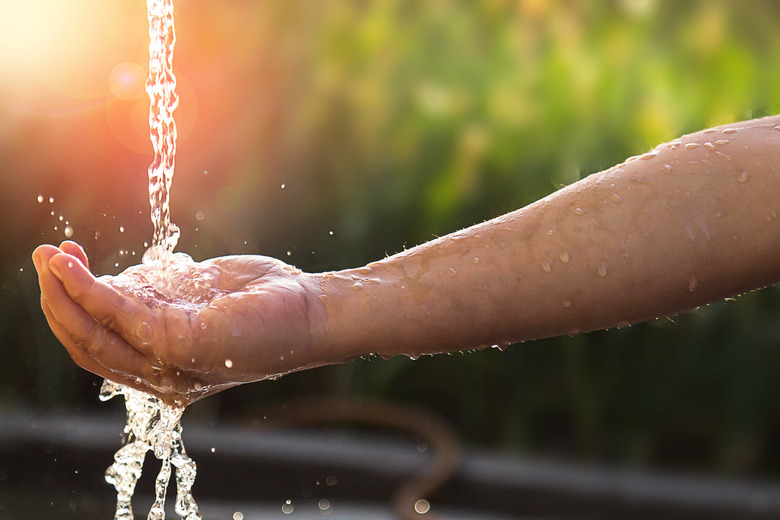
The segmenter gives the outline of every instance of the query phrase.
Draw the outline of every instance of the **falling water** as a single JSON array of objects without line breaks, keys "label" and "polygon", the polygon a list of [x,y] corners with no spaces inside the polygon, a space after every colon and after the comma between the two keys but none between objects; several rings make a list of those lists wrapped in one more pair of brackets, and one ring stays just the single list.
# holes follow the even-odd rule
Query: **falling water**
[{"label": "falling water", "polygon": [[[136,484],[142,473],[144,459],[147,452],[152,451],[162,464],[155,483],[155,500],[148,515],[148,520],[164,520],[166,493],[173,467],[176,471],[177,493],[175,511],[183,520],[200,520],[201,516],[190,492],[196,476],[196,465],[187,455],[182,443],[180,419],[184,409],[168,406],[154,396],[105,380],[100,395],[102,401],[123,394],[127,411],[127,421],[124,432],[124,445],[114,456],[115,462],[106,471],[106,480],[115,486],[117,493],[115,520],[133,520],[132,499]],[[144,264],[159,264],[160,271],[154,282],[160,292],[165,293],[166,278],[165,267],[175,260],[173,253],[180,231],[170,220],[170,189],[174,171],[177,133],[173,113],[177,106],[176,81],[173,71],[173,53],[175,42],[173,0],[147,0],[150,41],[149,75],[146,84],[146,90],[150,98],[149,127],[155,157],[148,170],[151,217],[154,227],[152,245],[144,256]]]}]

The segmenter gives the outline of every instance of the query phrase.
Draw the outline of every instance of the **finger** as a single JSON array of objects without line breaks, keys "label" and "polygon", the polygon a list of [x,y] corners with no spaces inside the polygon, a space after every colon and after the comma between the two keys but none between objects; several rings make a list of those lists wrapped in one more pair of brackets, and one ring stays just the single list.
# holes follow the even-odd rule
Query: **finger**
[{"label": "finger", "polygon": [[[147,388],[148,384],[142,386],[140,380],[148,381],[151,375],[151,371],[148,361],[139,353],[127,345],[122,345],[117,341],[104,342],[103,353],[116,350],[116,354],[109,356],[111,363],[106,363],[95,358],[76,341],[69,330],[56,319],[47,301],[42,298],[41,304],[44,314],[53,333],[66,349],[74,362],[82,368],[103,377],[136,387]],[[115,349],[109,345],[107,349],[105,343],[117,345],[121,348]]]},{"label": "finger", "polygon": [[55,255],[61,253],[60,249],[54,246],[46,244],[40,246],[35,249],[32,255],[32,259],[36,270],[40,275],[42,266],[49,263],[47,262]]},{"label": "finger", "polygon": [[[145,353],[151,352],[156,316],[149,307],[130,296],[124,294],[110,285],[97,279],[72,255],[59,253],[50,258],[49,263],[50,268],[61,281],[66,293],[75,305],[79,307],[107,329],[115,333],[132,346]],[[52,309],[57,316],[61,305],[66,308],[61,301],[52,302]]]},{"label": "finger", "polygon": [[89,263],[88,258],[84,250],[78,243],[71,241],[64,241],[59,246],[61,251],[71,255],[75,257],[89,270]]}]

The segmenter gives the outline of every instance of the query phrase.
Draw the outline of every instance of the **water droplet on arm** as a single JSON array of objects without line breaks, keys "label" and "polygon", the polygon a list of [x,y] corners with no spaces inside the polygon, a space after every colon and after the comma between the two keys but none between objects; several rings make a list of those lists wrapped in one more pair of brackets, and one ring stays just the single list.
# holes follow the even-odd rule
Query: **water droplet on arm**
[{"label": "water droplet on arm", "polygon": [[749,179],[749,173],[746,171],[742,171],[738,177],[737,176],[737,181],[741,183],[746,183]]}]

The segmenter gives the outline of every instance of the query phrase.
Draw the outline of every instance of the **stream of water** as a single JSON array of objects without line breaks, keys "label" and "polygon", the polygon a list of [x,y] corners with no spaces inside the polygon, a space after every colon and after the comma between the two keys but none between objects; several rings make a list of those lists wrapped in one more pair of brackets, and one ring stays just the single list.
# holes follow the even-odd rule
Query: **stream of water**
[{"label": "stream of water", "polygon": [[[184,409],[168,406],[152,395],[106,380],[99,395],[103,401],[118,395],[124,396],[127,413],[127,421],[124,431],[124,446],[114,455],[114,462],[106,471],[106,480],[115,486],[117,493],[115,520],[133,520],[132,499],[137,482],[141,476],[146,452],[151,451],[163,463],[155,481],[155,499],[148,515],[148,520],[164,520],[166,494],[172,471],[176,473],[177,492],[175,510],[183,520],[200,520],[201,516],[190,491],[196,476],[196,465],[187,455],[182,443],[180,419]],[[174,259],[173,251],[179,238],[179,229],[170,220],[170,189],[174,172],[177,134],[173,113],[177,106],[176,79],[173,70],[173,55],[175,40],[173,0],[147,0],[150,42],[149,76],[145,87],[150,99],[149,127],[155,157],[149,168],[149,197],[154,228],[152,244],[144,255],[143,263],[160,265],[159,275],[153,282],[160,294],[167,294],[166,265]]]}]

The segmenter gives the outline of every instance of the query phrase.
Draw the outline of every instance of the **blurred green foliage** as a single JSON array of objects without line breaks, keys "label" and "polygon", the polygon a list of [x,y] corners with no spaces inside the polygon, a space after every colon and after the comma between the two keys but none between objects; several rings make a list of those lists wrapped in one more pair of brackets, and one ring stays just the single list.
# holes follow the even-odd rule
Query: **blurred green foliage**
[{"label": "blurred green foliage", "polygon": [[[560,187],[684,133],[717,124],[778,112],[780,101],[780,4],[769,0],[623,1],[467,0],[364,0],[225,2],[220,5],[189,0],[179,5],[178,57],[196,92],[201,88],[197,70],[231,63],[242,113],[235,112],[235,126],[200,128],[213,144],[233,143],[204,157],[209,141],[180,148],[180,167],[173,187],[173,217],[183,228],[182,248],[198,258],[247,251],[281,257],[309,271],[355,266],[528,204]],[[755,476],[780,476],[780,320],[780,290],[775,287],[682,315],[620,330],[531,342],[500,352],[494,350],[421,359],[363,360],[228,391],[194,406],[192,415],[215,418],[257,417],[262,407],[304,395],[329,393],[418,403],[448,418],[470,444],[643,467],[669,467]],[[20,277],[18,252],[39,242],[40,218],[10,245],[3,283],[0,405],[86,406],[94,397],[93,380],[77,373],[51,337],[37,309],[37,292],[27,268]],[[59,185],[59,199],[73,201],[73,220],[89,230],[87,247],[104,273],[115,261],[104,242],[90,241],[103,200],[81,200],[77,189]],[[115,193],[113,212],[124,222],[137,222],[145,200],[143,193],[127,202]],[[207,44],[231,50],[229,55],[203,51]],[[135,238],[148,236],[148,228],[138,222]],[[191,217],[198,209],[208,216],[202,223]],[[186,29],[204,23],[197,36]],[[182,172],[207,170],[208,177]]]}]

